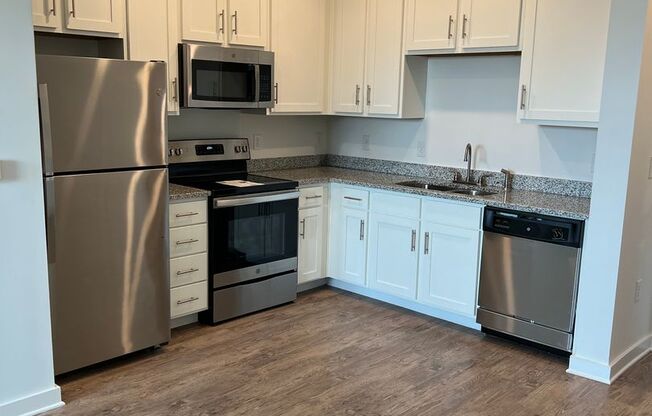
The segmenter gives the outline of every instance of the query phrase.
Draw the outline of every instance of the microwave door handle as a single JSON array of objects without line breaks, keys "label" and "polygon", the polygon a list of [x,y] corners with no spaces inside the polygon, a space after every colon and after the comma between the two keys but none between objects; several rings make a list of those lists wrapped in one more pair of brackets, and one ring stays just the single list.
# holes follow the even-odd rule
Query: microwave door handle
[{"label": "microwave door handle", "polygon": [[260,65],[256,64],[258,65],[255,65],[255,100],[256,106],[257,108],[260,104]]}]

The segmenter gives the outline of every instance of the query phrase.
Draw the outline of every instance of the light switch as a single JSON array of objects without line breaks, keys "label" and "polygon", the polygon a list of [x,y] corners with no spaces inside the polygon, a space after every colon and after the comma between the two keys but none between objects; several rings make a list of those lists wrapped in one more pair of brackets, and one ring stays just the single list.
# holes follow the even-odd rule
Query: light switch
[{"label": "light switch", "polygon": [[2,180],[3,174],[3,162],[4,161],[0,160],[0,180]]}]

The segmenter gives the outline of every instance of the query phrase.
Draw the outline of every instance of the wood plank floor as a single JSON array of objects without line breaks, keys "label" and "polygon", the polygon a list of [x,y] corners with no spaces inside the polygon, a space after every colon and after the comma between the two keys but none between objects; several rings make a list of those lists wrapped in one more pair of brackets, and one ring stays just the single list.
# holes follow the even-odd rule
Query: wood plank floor
[{"label": "wood plank floor", "polygon": [[89,370],[84,370],[58,379],[66,406],[48,415],[358,415],[652,415],[652,356],[648,356],[610,387],[567,374],[565,359],[368,299],[331,289],[320,289],[300,296],[296,303],[235,320],[216,327],[194,325],[173,331],[172,342],[160,351],[136,354]]}]

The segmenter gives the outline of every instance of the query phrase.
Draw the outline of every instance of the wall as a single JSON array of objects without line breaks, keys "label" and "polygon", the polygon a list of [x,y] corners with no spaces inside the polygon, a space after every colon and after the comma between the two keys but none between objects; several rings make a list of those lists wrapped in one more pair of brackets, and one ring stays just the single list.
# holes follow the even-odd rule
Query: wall
[{"label": "wall", "polygon": [[0,317],[0,414],[11,416],[62,405],[59,388],[54,384],[45,234],[43,193],[40,154],[39,123],[37,109],[36,76],[30,2],[22,0],[4,1],[0,15],[0,47],[5,57],[0,68],[0,91],[4,92],[0,105],[0,155],[2,176],[0,183]]},{"label": "wall", "polygon": [[[252,149],[252,157],[257,159],[290,156],[298,156],[322,154],[327,150],[326,146],[328,127],[327,117],[319,116],[268,116],[224,110],[193,110],[181,110],[181,116],[169,116],[169,138],[173,140],[178,139],[207,138],[244,137],[249,138]],[[257,135],[261,137],[260,144],[256,146],[253,139]]]},{"label": "wall", "polygon": [[[542,127],[516,123],[516,114],[519,83],[520,57],[512,55],[468,57],[437,57],[429,59],[426,107],[426,118],[422,120],[375,120],[338,117],[331,119],[329,153],[457,167],[464,167],[463,154],[466,143],[471,141],[476,152],[474,168],[498,171],[502,168],[508,168],[522,174],[591,181],[596,140],[596,129]],[[370,135],[370,151],[362,151],[362,135]],[[425,156],[419,157],[418,152],[420,145],[425,148]]]},{"label": "wall", "polygon": [[[638,122],[635,118],[639,91],[650,96],[649,74],[645,75],[640,85],[643,38],[648,0],[612,0],[600,127],[598,131],[590,218],[588,222],[582,261],[574,349],[571,359],[569,372],[608,382],[626,365],[627,358],[618,364],[614,360],[637,339],[640,333],[649,332],[649,297],[638,305],[632,305],[633,294],[632,283],[644,273],[649,273],[650,233],[649,203],[650,187],[647,179],[648,158],[652,156],[649,141],[649,108],[649,97],[641,97]],[[649,72],[649,62],[644,67]]]}]

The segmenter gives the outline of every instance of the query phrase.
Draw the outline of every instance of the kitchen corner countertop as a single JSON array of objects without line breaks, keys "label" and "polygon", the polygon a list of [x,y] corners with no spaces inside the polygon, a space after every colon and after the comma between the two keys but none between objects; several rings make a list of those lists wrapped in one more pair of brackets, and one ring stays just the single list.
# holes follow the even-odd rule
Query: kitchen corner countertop
[{"label": "kitchen corner countertop", "polygon": [[283,179],[298,181],[301,186],[314,184],[339,183],[434,197],[445,199],[484,204],[492,207],[524,211],[573,219],[585,220],[589,218],[590,198],[585,198],[522,190],[513,190],[488,196],[470,196],[438,191],[415,188],[400,185],[396,183],[413,180],[436,182],[426,178],[422,178],[348,169],[328,167],[316,167],[295,169],[263,171],[257,174]]},{"label": "kitchen corner countertop", "polygon": [[207,198],[209,194],[208,191],[190,187],[178,185],[170,183],[169,186],[169,201],[179,201],[196,199]]}]

